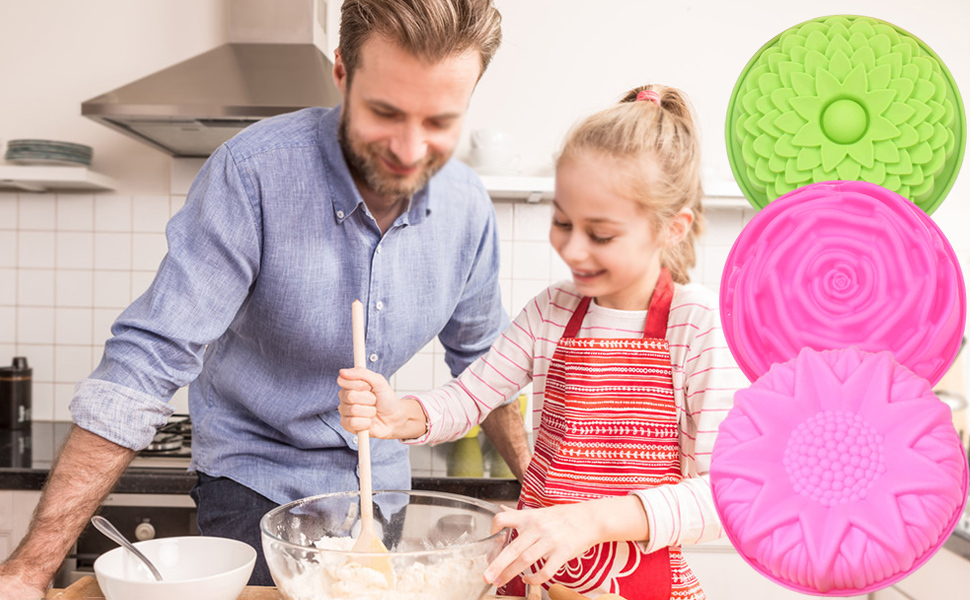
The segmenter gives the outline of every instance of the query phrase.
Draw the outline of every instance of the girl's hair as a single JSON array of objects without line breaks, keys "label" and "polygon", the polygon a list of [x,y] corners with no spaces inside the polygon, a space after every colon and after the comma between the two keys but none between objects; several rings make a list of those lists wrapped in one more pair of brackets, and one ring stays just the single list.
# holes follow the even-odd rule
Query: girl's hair
[{"label": "girl's hair", "polygon": [[678,89],[657,85],[649,85],[636,88],[627,93],[619,103],[587,118],[570,131],[557,161],[557,167],[574,158],[582,151],[597,151],[624,162],[632,176],[628,196],[646,208],[652,216],[655,232],[661,232],[670,219],[684,208],[689,208],[694,216],[690,230],[682,242],[675,247],[664,249],[661,258],[662,266],[669,270],[675,283],[689,283],[689,270],[696,262],[694,241],[704,230],[704,211],[701,200],[703,194],[700,171],[700,142],[692,110],[685,94]]},{"label": "girl's hair", "polygon": [[350,81],[359,64],[361,47],[371,35],[380,35],[399,45],[413,56],[435,63],[470,49],[478,49],[482,75],[501,42],[501,16],[491,0],[344,0],[341,9],[341,20],[339,30],[339,48]]}]

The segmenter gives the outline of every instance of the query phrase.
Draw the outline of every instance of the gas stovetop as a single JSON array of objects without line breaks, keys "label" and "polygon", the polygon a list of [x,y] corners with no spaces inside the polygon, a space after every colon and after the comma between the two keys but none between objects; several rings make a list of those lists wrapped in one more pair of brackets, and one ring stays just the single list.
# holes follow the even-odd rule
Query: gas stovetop
[{"label": "gas stovetop", "polygon": [[130,466],[137,468],[187,468],[191,458],[192,424],[188,414],[173,414],[163,426],[158,429],[153,440],[145,449],[138,453]]}]

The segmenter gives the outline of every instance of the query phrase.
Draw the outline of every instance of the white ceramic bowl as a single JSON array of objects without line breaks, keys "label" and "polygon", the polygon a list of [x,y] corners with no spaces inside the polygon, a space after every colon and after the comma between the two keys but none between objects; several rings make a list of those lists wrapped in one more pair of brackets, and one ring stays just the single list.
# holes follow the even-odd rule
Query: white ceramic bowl
[{"label": "white ceramic bowl", "polygon": [[255,563],[256,552],[250,545],[231,539],[206,536],[187,536],[148,540],[134,544],[158,569],[163,579],[160,583],[154,579],[147,567],[125,549],[118,547],[100,556],[93,564],[98,583],[107,600],[235,600],[247,584]]}]

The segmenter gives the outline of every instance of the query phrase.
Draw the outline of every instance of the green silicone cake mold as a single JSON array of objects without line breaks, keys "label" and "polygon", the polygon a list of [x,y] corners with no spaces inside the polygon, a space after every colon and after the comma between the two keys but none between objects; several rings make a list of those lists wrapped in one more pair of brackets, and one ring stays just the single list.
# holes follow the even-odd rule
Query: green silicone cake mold
[{"label": "green silicone cake mold", "polygon": [[906,197],[930,215],[941,203],[955,180],[963,158],[966,136],[966,119],[960,93],[947,68],[929,47],[907,32],[891,24],[873,18],[847,15],[817,18],[788,29],[762,47],[743,70],[730,99],[726,125],[728,156],[737,181],[751,204],[760,209],[781,195],[808,184],[836,180],[858,180],[877,184]]}]

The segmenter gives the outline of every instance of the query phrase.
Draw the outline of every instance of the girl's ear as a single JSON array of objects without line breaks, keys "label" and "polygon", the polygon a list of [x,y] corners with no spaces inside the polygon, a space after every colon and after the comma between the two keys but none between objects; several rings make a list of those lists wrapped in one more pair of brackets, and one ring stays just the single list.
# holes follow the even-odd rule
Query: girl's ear
[{"label": "girl's ear", "polygon": [[690,231],[694,218],[694,212],[689,208],[684,208],[674,215],[668,223],[666,245],[669,249],[675,247],[683,241]]}]

